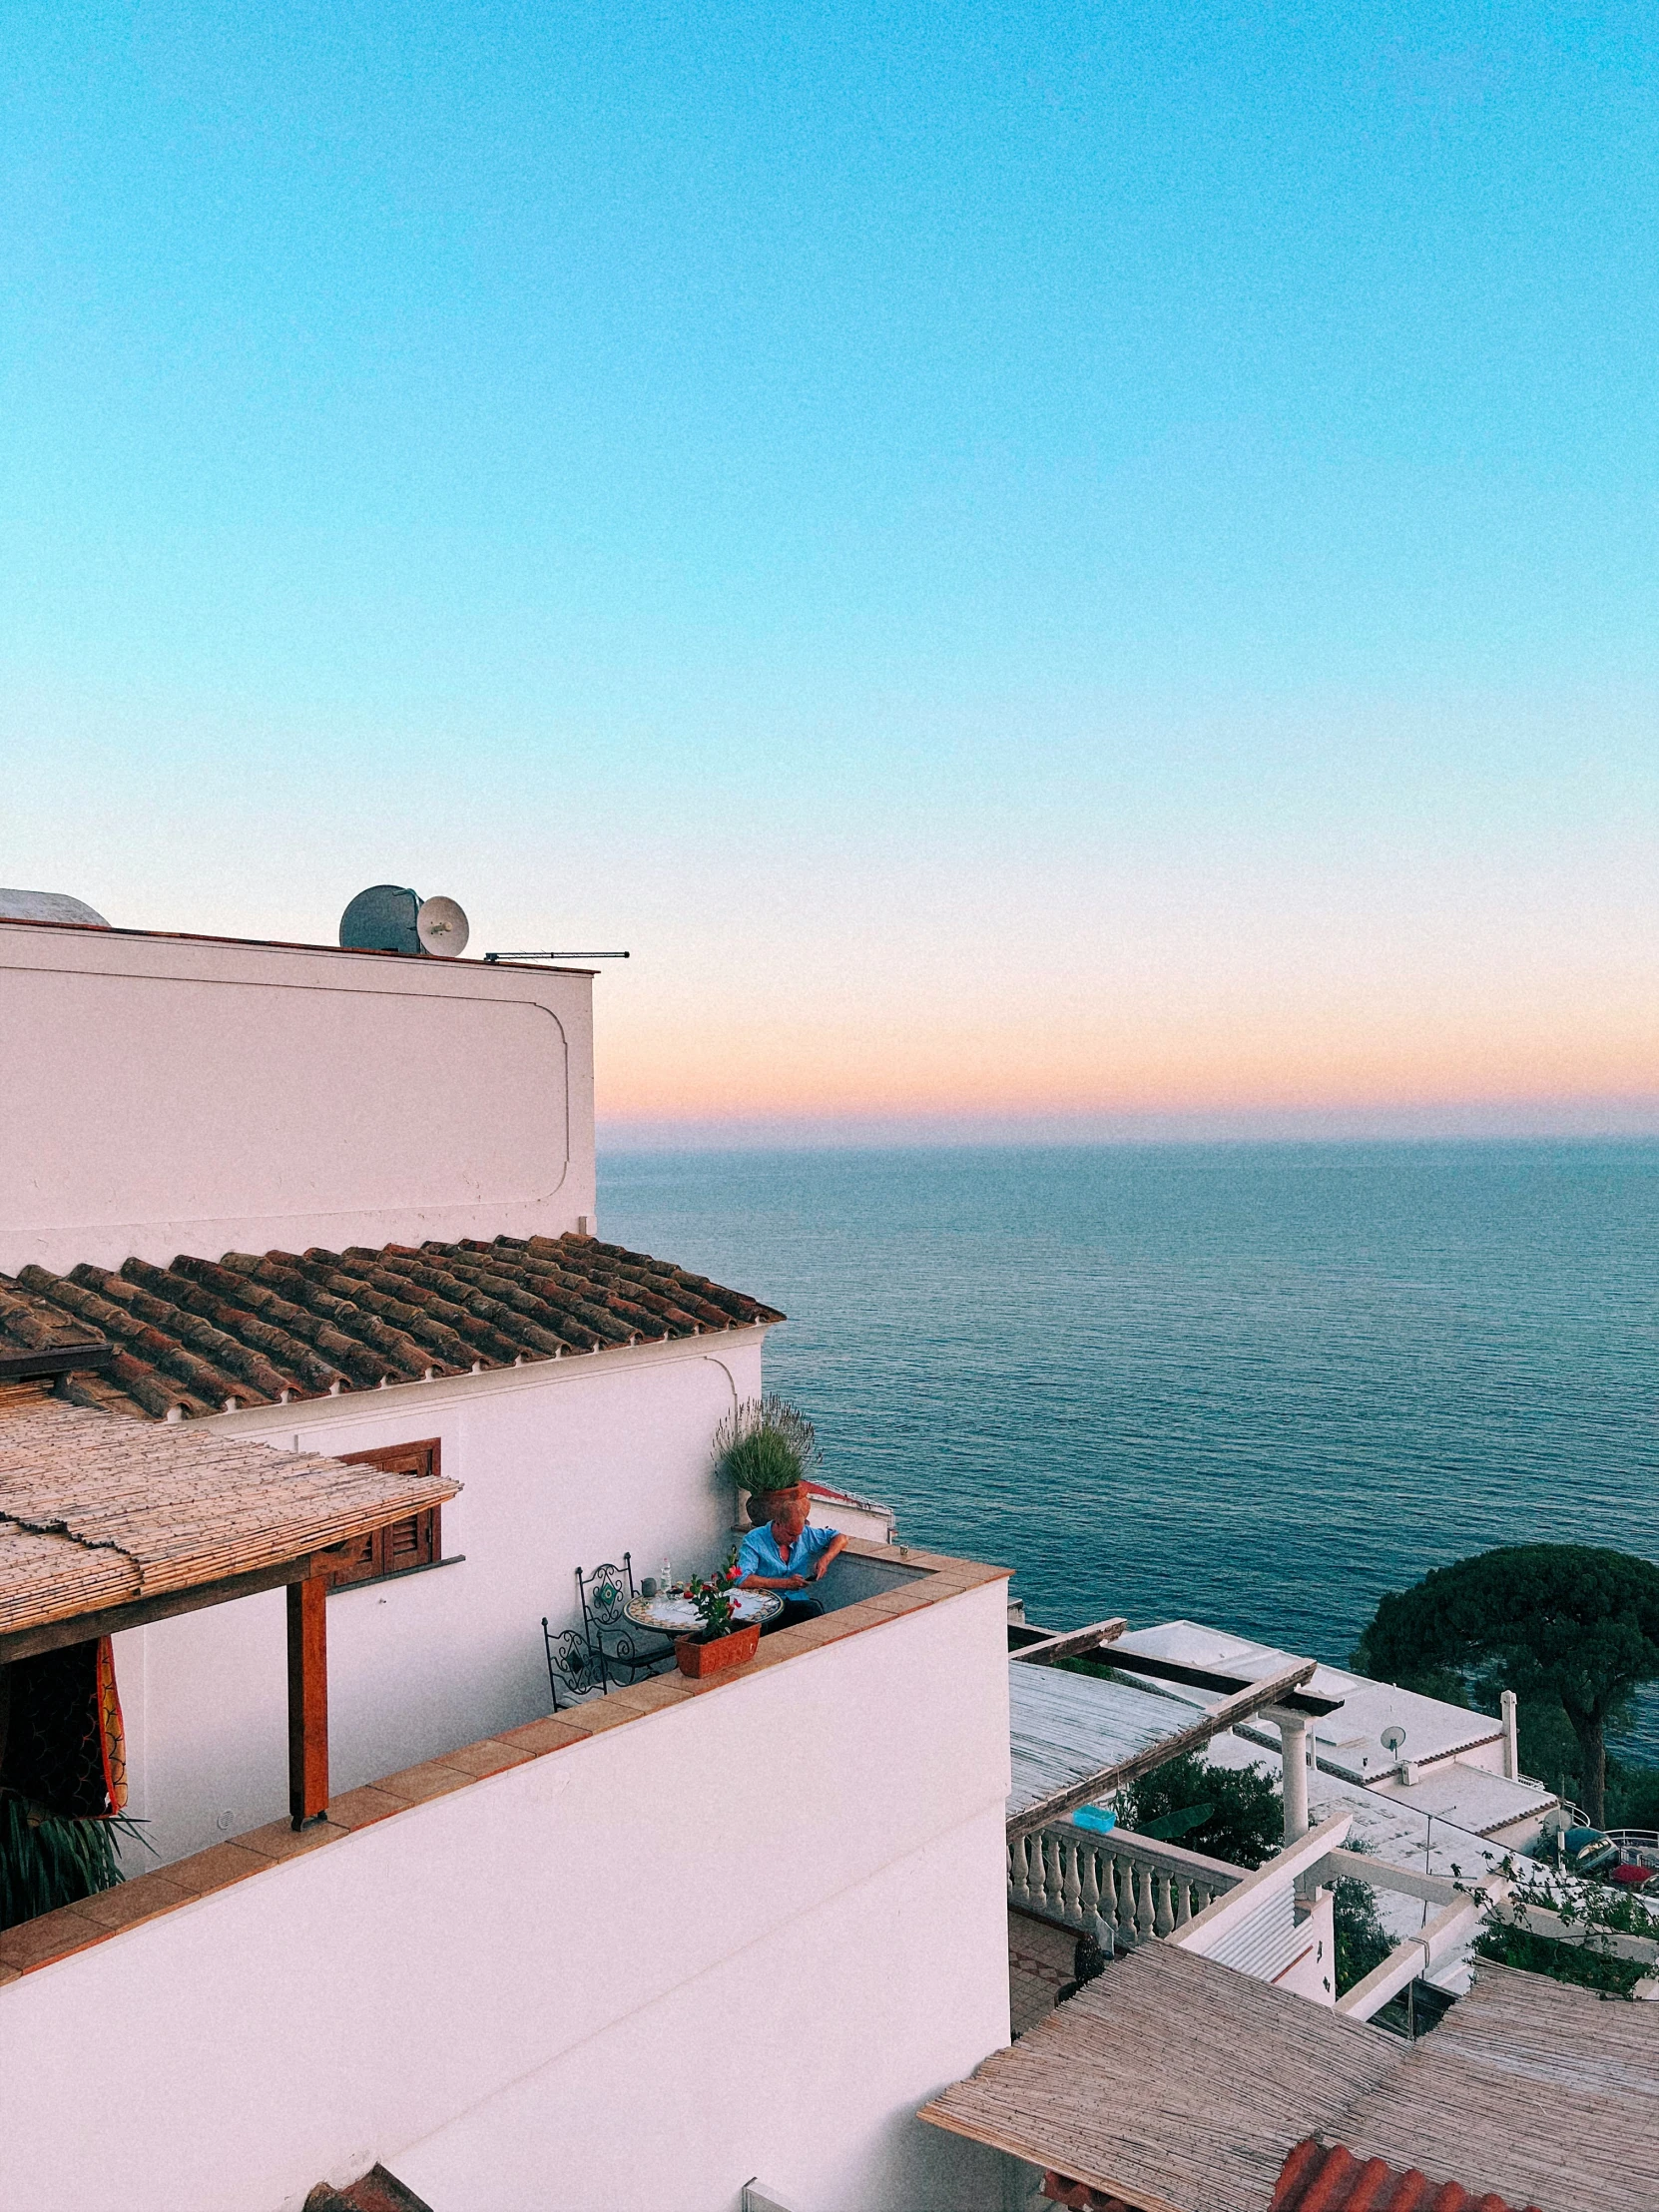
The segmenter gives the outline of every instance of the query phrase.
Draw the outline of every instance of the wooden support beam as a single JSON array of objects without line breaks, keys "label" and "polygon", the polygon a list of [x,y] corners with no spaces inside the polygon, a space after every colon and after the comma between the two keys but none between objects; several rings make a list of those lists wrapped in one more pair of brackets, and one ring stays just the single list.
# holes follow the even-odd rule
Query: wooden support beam
[{"label": "wooden support beam", "polygon": [[[1171,1683],[1231,1695],[1250,1687],[1251,1678],[1117,1649],[1109,1655],[1109,1663],[1121,1671]],[[1319,1696],[1306,1691],[1292,1691],[1278,1702],[1298,1717],[1325,1717],[1341,1708],[1345,1700]]]},{"label": "wooden support beam", "polygon": [[1048,1634],[1033,1642],[1010,1650],[1009,1659],[1046,1666],[1061,1656],[1091,1657],[1126,1631],[1127,1619],[1120,1617],[1113,1617],[1070,1631]]},{"label": "wooden support beam", "polygon": [[1252,1716],[1266,1705],[1282,1701],[1288,1692],[1306,1682],[1318,1662],[1303,1659],[1196,1716],[1189,1724],[1141,1750],[1068,1785],[1006,1821],[1006,1835],[1009,1840],[1049,1824],[1083,1804],[1119,1788],[1175,1758],[1198,1749],[1238,1721]]},{"label": "wooden support beam", "polygon": [[104,1371],[111,1365],[115,1348],[106,1341],[91,1343],[0,1352],[0,1380],[48,1379],[76,1371]]},{"label": "wooden support beam", "polygon": [[326,1655],[326,1580],[319,1574],[288,1585],[286,1594],[290,1818],[295,1831],[326,1813],[329,1793]]},{"label": "wooden support beam", "polygon": [[312,1552],[244,1573],[18,1630],[0,1633],[0,1664],[71,1644],[96,1639],[300,1581],[324,1567],[347,1564],[350,1556],[349,1545],[324,1552]]}]

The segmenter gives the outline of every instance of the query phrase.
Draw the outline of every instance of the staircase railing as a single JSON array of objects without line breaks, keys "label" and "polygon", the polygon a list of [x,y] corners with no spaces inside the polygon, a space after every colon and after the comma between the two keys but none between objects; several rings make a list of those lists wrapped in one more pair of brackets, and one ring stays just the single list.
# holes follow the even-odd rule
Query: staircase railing
[{"label": "staircase railing", "polygon": [[1097,1919],[1111,1933],[1119,1949],[1172,1934],[1245,1878],[1243,1869],[1123,1830],[1096,1833],[1061,1823],[1013,1838],[1008,1847],[1008,1906],[1081,1932],[1094,1932]]}]

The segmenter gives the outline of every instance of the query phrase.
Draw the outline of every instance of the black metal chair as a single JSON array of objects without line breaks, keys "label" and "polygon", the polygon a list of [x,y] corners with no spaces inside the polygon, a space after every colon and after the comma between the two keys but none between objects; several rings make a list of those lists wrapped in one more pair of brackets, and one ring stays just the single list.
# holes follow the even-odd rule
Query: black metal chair
[{"label": "black metal chair", "polygon": [[642,1635],[626,1617],[625,1607],[635,1594],[630,1552],[624,1553],[621,1567],[607,1561],[585,1575],[579,1567],[576,1571],[579,1599],[588,1645],[607,1688],[614,1673],[630,1684],[674,1661],[673,1641]]},{"label": "black metal chair", "polygon": [[544,1615],[542,1622],[554,1712],[561,1710],[560,1685],[565,1687],[567,1707],[595,1695],[603,1695],[607,1686],[602,1662],[596,1660],[585,1636],[573,1628],[554,1633]]}]

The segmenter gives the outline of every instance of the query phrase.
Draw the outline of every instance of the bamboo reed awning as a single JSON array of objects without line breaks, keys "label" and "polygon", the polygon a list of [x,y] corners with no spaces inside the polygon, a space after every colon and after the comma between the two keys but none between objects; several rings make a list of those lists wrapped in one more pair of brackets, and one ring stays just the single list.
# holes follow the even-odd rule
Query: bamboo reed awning
[{"label": "bamboo reed awning", "polygon": [[1120,1681],[1062,1671],[1016,1655],[1009,1667],[1011,1777],[1006,1821],[1013,1834],[1043,1824],[1173,1758],[1197,1749],[1234,1724],[1285,1696],[1313,1673],[1315,1661],[1296,1661],[1214,1705],[1196,1711],[1192,1704]]},{"label": "bamboo reed awning", "polygon": [[1659,2003],[1613,1999],[1494,1963],[1479,1963],[1474,1987],[1412,2051],[1383,2094],[1362,2099],[1342,2129],[1342,2141],[1357,2154],[1446,2173],[1549,2212],[1650,2212],[1659,2205]]},{"label": "bamboo reed awning", "polygon": [[459,1484],[441,1477],[388,1471],[175,1424],[156,1424],[44,1397],[0,1409],[0,1661],[71,1639],[64,1623],[89,1636],[138,1621],[107,1618],[124,1610],[154,1618],[207,1601],[210,1588],[231,1596],[295,1578],[294,1565],[456,1494]]},{"label": "bamboo reed awning", "polygon": [[1490,1963],[1434,2032],[1412,2045],[1166,1942],[1148,1942],[1117,1961],[1046,2020],[922,2108],[922,2118],[1155,2212],[1268,2212],[1289,2152],[1312,2135],[1394,2167],[1552,2212],[1654,2212],[1659,2192],[1659,2005],[1608,1999]]},{"label": "bamboo reed awning", "polygon": [[1149,1941],[1127,1954],[1036,2027],[922,2108],[922,2118],[1157,2212],[1266,2212],[1289,2148],[1311,2132],[1336,2128],[1351,2103],[1394,2073],[1407,2047],[1392,2037],[1166,1942]]}]

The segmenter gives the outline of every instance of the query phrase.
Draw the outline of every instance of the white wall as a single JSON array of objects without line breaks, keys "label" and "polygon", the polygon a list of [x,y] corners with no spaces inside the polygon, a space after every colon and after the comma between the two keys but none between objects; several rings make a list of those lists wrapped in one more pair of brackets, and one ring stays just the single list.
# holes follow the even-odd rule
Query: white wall
[{"label": "white wall", "polygon": [[767,2181],[792,2212],[960,2212],[1002,2205],[996,2157],[915,2121],[916,2108],[1007,2039],[1006,1908],[983,1878],[1000,1840],[1001,1808],[992,1808],[776,1930],[591,2037],[397,2157],[394,2171],[438,2212],[652,2212],[656,2207],[731,2207],[750,2176]]},{"label": "white wall", "polygon": [[[443,1551],[463,1563],[335,1592],[328,1601],[331,1786],[335,1794],[549,1711],[540,1619],[576,1620],[574,1569],[634,1551],[636,1576],[654,1572],[665,1550],[678,1571],[717,1563],[731,1546],[729,1497],[709,1475],[712,1433],[737,1398],[760,1394],[763,1329],[654,1347],[640,1347],[215,1418],[210,1425],[286,1446],[344,1453],[438,1436],[443,1471],[466,1486],[442,1511]],[[125,1633],[116,1639],[116,1669],[128,1734],[132,1811],[160,1858],[131,1848],[125,1863],[137,1873],[286,1813],[285,1607],[279,1590]]]},{"label": "white wall", "polygon": [[225,1251],[561,1233],[594,1216],[591,976],[388,955],[0,924],[0,1048],[13,1141],[0,1149],[0,1272],[34,1261],[62,1273],[81,1260],[114,1267],[134,1255],[165,1266],[181,1251],[217,1258]]},{"label": "white wall", "polygon": [[914,2107],[1007,2039],[1003,1802],[1008,1782],[1004,1585],[997,1581],[888,1620],[345,1837],[0,1987],[0,2212],[268,2211],[298,2206],[311,2183],[383,2160],[443,2212],[735,2212],[742,2182],[760,2172],[809,2212],[968,2212],[1001,2204],[1001,2162],[921,2128]]}]

